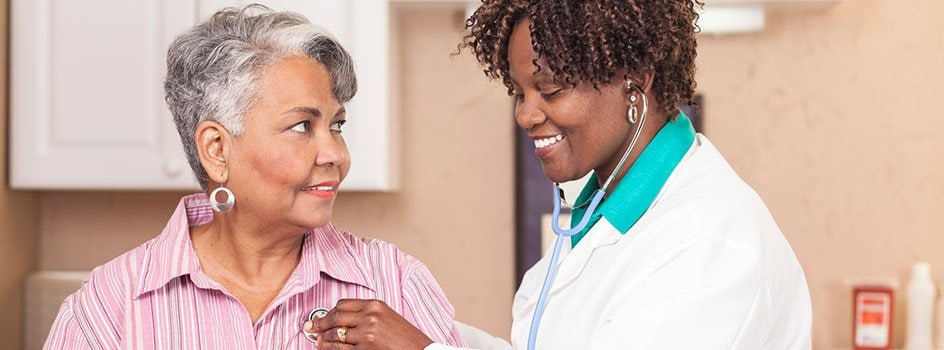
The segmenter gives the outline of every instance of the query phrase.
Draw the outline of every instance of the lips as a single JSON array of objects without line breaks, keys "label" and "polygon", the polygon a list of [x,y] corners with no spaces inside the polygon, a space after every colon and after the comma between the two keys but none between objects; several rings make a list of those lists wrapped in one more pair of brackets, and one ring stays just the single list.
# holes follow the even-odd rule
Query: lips
[{"label": "lips", "polygon": [[563,139],[563,135],[561,134],[551,136],[547,137],[535,138],[533,140],[536,148],[538,149],[546,147],[555,144]]},{"label": "lips", "polygon": [[546,157],[554,151],[557,147],[565,138],[563,134],[556,134],[552,135],[531,136],[535,146],[535,155],[540,158]]},{"label": "lips", "polygon": [[315,190],[320,191],[333,191],[335,190],[335,186],[325,185],[317,185],[315,186],[303,187],[302,190],[305,191]]},{"label": "lips", "polygon": [[339,181],[327,181],[312,185],[300,188],[301,191],[307,193],[315,195],[324,198],[332,198],[335,194],[339,185]]},{"label": "lips", "polygon": [[340,181],[333,180],[329,181],[326,181],[316,184],[300,188],[303,190],[312,190],[329,191],[333,191],[337,189],[339,182]]}]

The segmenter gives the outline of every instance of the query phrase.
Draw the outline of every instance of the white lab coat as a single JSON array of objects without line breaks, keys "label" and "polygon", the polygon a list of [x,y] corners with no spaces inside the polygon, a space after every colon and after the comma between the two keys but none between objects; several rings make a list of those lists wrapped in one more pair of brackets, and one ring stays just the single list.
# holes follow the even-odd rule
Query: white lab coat
[{"label": "white lab coat", "polygon": [[[736,175],[712,144],[699,134],[692,147],[673,173],[652,205],[633,227],[624,235],[602,218],[572,251],[563,252],[538,335],[537,349],[809,349],[811,345],[811,303],[804,274],[788,243],[757,194]],[[531,319],[550,256],[545,256],[525,276],[514,300],[512,342],[516,349],[526,348]]]},{"label": "white lab coat", "polygon": [[[812,315],[808,287],[802,270],[791,248],[758,195],[737,176],[713,145],[700,134],[651,206],[626,234],[621,234],[603,216],[572,251],[565,246],[540,327],[536,348],[541,350],[562,349],[810,349]],[[514,299],[513,312],[512,343],[515,349],[526,349],[531,320],[550,257],[546,256],[527,272]]]}]

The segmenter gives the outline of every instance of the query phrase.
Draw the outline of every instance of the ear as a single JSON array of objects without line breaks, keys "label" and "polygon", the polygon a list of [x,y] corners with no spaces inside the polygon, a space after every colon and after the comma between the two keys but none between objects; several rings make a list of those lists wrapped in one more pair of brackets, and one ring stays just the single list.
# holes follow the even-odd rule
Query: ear
[{"label": "ear", "polygon": [[[645,69],[632,73],[628,73],[624,74],[625,79],[632,81],[632,84],[640,89],[644,93],[648,96],[651,96],[653,83],[655,74],[653,69]],[[627,90],[627,99],[630,94],[639,93],[633,89],[633,91]]]},{"label": "ear", "polygon": [[209,178],[210,181],[221,184],[226,182],[228,176],[226,160],[232,138],[227,129],[217,122],[213,121],[205,121],[198,124],[195,134],[195,140],[200,161]]}]

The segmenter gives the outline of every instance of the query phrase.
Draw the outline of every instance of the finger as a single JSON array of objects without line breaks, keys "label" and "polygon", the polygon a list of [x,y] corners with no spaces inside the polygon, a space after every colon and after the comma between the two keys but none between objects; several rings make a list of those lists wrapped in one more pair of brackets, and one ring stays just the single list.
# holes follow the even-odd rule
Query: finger
[{"label": "finger", "polygon": [[379,300],[367,299],[342,299],[337,302],[334,308],[335,309],[354,312],[363,310],[370,304],[378,301]]},{"label": "finger", "polygon": [[[325,329],[338,327],[342,326],[355,327],[359,324],[361,319],[372,313],[382,313],[383,311],[390,310],[388,305],[384,302],[379,300],[351,299],[343,299],[338,301],[335,307],[331,310],[323,317],[315,321],[313,332],[318,332]],[[352,314],[357,315],[353,317],[340,315],[349,315]]]},{"label": "finger", "polygon": [[336,342],[330,342],[320,339],[317,343],[317,349],[322,350],[351,350],[355,349],[355,345]]},{"label": "finger", "polygon": [[331,343],[344,343],[352,345],[356,345],[360,343],[361,334],[356,331],[356,328],[344,328],[345,337],[343,342],[341,340],[339,331],[340,327],[338,328],[332,328],[324,331],[319,338],[319,341],[322,341]]},{"label": "finger", "polygon": [[317,332],[315,328],[315,322],[313,321],[305,321],[303,325],[303,329],[305,332],[312,333],[317,333]]},{"label": "finger", "polygon": [[314,320],[313,328],[310,330],[313,332],[322,332],[328,329],[341,327],[356,328],[360,321],[364,316],[359,312],[341,311],[337,309],[332,309],[325,317]]},{"label": "finger", "polygon": [[305,327],[312,332],[319,332],[325,329],[342,326],[352,326],[345,324],[338,324],[336,320],[339,312],[359,312],[368,301],[359,299],[341,299],[328,313],[321,317],[314,320],[313,327]]}]

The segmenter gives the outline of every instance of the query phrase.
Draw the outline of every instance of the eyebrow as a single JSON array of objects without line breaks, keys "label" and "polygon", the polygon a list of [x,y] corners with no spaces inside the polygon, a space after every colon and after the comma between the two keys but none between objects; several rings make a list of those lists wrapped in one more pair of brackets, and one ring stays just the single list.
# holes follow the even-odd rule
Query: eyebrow
[{"label": "eyebrow", "polygon": [[[322,116],[322,112],[318,108],[312,107],[295,107],[281,114],[284,115],[295,113],[303,113],[308,114],[314,117],[318,118]],[[335,115],[335,117],[339,116],[346,113],[346,110],[343,105],[341,108],[339,108]]]},{"label": "eyebrow", "polygon": [[321,111],[317,108],[313,107],[295,107],[281,114],[284,115],[295,113],[303,113],[308,114],[314,117],[321,117],[322,115]]},{"label": "eyebrow", "polygon": [[[531,79],[535,80],[542,79],[553,79],[553,77],[549,72],[545,70],[540,70],[542,71],[535,72],[531,74]],[[512,77],[510,75],[507,77],[511,80],[513,87],[517,88],[521,86],[520,85],[517,80]]]}]

